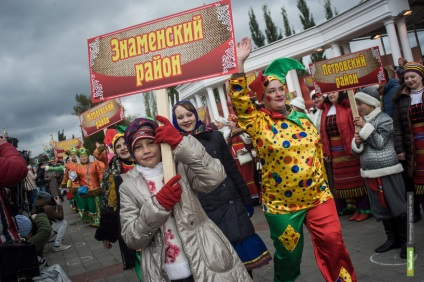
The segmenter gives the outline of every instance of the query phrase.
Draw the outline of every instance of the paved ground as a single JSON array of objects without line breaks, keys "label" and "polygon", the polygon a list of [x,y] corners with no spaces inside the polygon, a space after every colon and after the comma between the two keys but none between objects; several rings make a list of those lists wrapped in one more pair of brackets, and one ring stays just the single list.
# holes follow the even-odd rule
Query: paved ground
[{"label": "paved ground", "polygon": [[[393,250],[383,254],[375,254],[374,249],[385,241],[385,236],[382,224],[376,222],[374,218],[361,222],[349,222],[347,216],[340,217],[344,240],[356,270],[358,281],[424,281],[424,219],[414,225],[415,232],[414,236],[416,257],[415,258],[415,277],[406,277],[406,260],[398,258],[399,250]],[[68,205],[65,205],[66,218],[69,224],[64,243],[72,245],[72,248],[61,252],[52,252],[50,243],[50,251],[44,254],[46,259],[50,264],[59,263],[73,282],[82,281],[138,281],[135,271],[129,270],[123,271],[118,244],[115,244],[111,250],[106,250],[101,243],[94,239],[95,229],[81,222],[77,214],[69,209]],[[324,281],[315,262],[309,234],[305,229],[305,238],[304,251],[301,268],[301,276],[297,281],[301,282],[310,281]],[[266,243],[272,254],[274,251],[266,221],[259,207],[256,207],[252,220],[258,233]],[[254,272],[254,281],[263,282],[273,281],[273,262]]]}]

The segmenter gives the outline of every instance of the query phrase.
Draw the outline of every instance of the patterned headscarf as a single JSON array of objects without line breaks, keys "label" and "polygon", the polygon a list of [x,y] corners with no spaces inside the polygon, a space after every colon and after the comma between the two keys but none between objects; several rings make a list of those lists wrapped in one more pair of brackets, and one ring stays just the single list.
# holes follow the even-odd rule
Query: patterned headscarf
[{"label": "patterned headscarf", "polygon": [[155,139],[155,131],[159,125],[152,119],[146,118],[138,118],[133,121],[130,124],[126,129],[124,136],[125,142],[130,153],[134,158],[133,147],[136,141],[143,138]]},{"label": "patterned headscarf", "polygon": [[421,76],[421,78],[424,78],[424,65],[421,64],[416,62],[410,62],[406,64],[405,63],[404,69],[404,73],[409,72],[414,72]]},{"label": "patterned headscarf", "polygon": [[[212,130],[212,129],[208,127],[200,120],[199,121],[198,113],[194,106],[190,101],[182,100],[178,102],[173,106],[173,114],[172,112],[173,123],[174,127],[180,131],[182,135],[186,136],[187,135],[196,135],[203,132]],[[194,114],[197,122],[196,123],[194,130],[191,132],[187,132],[183,130],[183,129],[179,127],[177,119],[175,115],[175,109],[178,105],[183,107]]]},{"label": "patterned headscarf", "polygon": [[287,79],[285,79],[288,72],[293,69],[304,70],[304,66],[298,61],[294,59],[288,58],[281,58],[275,60],[265,69],[264,74],[260,73],[253,82],[249,84],[249,88],[255,93],[259,102],[262,102],[266,87],[268,86],[271,81],[276,80],[280,81],[284,86]]}]

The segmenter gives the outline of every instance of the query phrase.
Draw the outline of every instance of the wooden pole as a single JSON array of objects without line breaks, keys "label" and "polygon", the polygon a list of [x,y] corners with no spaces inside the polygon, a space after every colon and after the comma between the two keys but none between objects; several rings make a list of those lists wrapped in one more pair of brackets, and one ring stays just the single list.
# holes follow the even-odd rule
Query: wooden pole
[{"label": "wooden pole", "polygon": [[[164,179],[165,183],[174,176],[176,175],[176,171],[174,157],[171,148],[169,144],[162,143],[161,146],[162,164],[163,162]],[[172,120],[170,118],[169,103],[168,96],[167,92],[165,87],[165,89],[160,89],[155,91],[155,94],[157,103],[158,115],[165,116],[168,120]],[[159,125],[163,125],[161,122]]]},{"label": "wooden pole", "polygon": [[[357,111],[356,101],[354,97],[354,93],[353,90],[349,90],[347,91],[350,105],[353,117],[354,118],[359,116],[358,109]],[[359,132],[361,128],[357,126],[355,126],[355,132]]]}]

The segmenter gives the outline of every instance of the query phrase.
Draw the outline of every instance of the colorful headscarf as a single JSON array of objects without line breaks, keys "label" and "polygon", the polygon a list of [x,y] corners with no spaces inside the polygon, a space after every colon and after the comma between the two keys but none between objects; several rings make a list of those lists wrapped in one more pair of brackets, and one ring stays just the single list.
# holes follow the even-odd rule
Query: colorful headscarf
[{"label": "colorful headscarf", "polygon": [[182,135],[186,136],[187,135],[196,135],[203,132],[212,130],[212,129],[208,127],[200,120],[199,121],[198,113],[194,106],[190,101],[182,100],[181,100],[174,105],[174,110],[177,105],[183,106],[184,105],[191,109],[192,110],[188,110],[191,112],[195,115],[196,121],[197,121],[194,130],[191,132],[187,132],[182,129],[179,127],[177,119],[174,112],[172,113],[173,123],[174,127],[180,131]]},{"label": "colorful headscarf", "polygon": [[285,79],[288,72],[293,69],[304,70],[304,66],[298,61],[294,59],[290,58],[281,58],[275,60],[266,68],[264,72],[259,74],[253,82],[249,84],[249,88],[254,91],[259,103],[263,100],[264,93],[266,88],[270,82],[274,80],[279,80],[284,86],[287,79]]},{"label": "colorful headscarf", "polygon": [[132,121],[125,131],[124,138],[128,149],[132,157],[134,157],[133,148],[136,141],[143,138],[155,139],[155,132],[158,126],[158,125],[153,119],[147,118],[138,118]]},{"label": "colorful headscarf", "polygon": [[410,63],[406,63],[404,67],[404,73],[409,72],[414,72],[421,76],[421,78],[424,78],[424,65],[421,64],[416,62],[408,62]]}]

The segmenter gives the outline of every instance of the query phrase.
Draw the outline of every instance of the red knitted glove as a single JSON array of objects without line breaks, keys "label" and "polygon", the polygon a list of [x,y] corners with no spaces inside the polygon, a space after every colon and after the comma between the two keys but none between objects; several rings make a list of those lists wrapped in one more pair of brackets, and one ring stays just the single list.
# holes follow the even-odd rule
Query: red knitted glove
[{"label": "red knitted glove", "polygon": [[156,118],[159,122],[163,123],[163,126],[159,126],[156,130],[156,135],[155,137],[156,139],[155,143],[158,144],[162,143],[166,143],[170,145],[172,149],[175,149],[181,141],[183,137],[179,131],[173,126],[167,118],[158,115]]},{"label": "red knitted glove", "polygon": [[181,186],[178,182],[182,176],[177,174],[168,181],[156,195],[156,198],[160,205],[162,205],[166,210],[170,211],[173,207],[174,205],[180,201],[182,192]]}]

